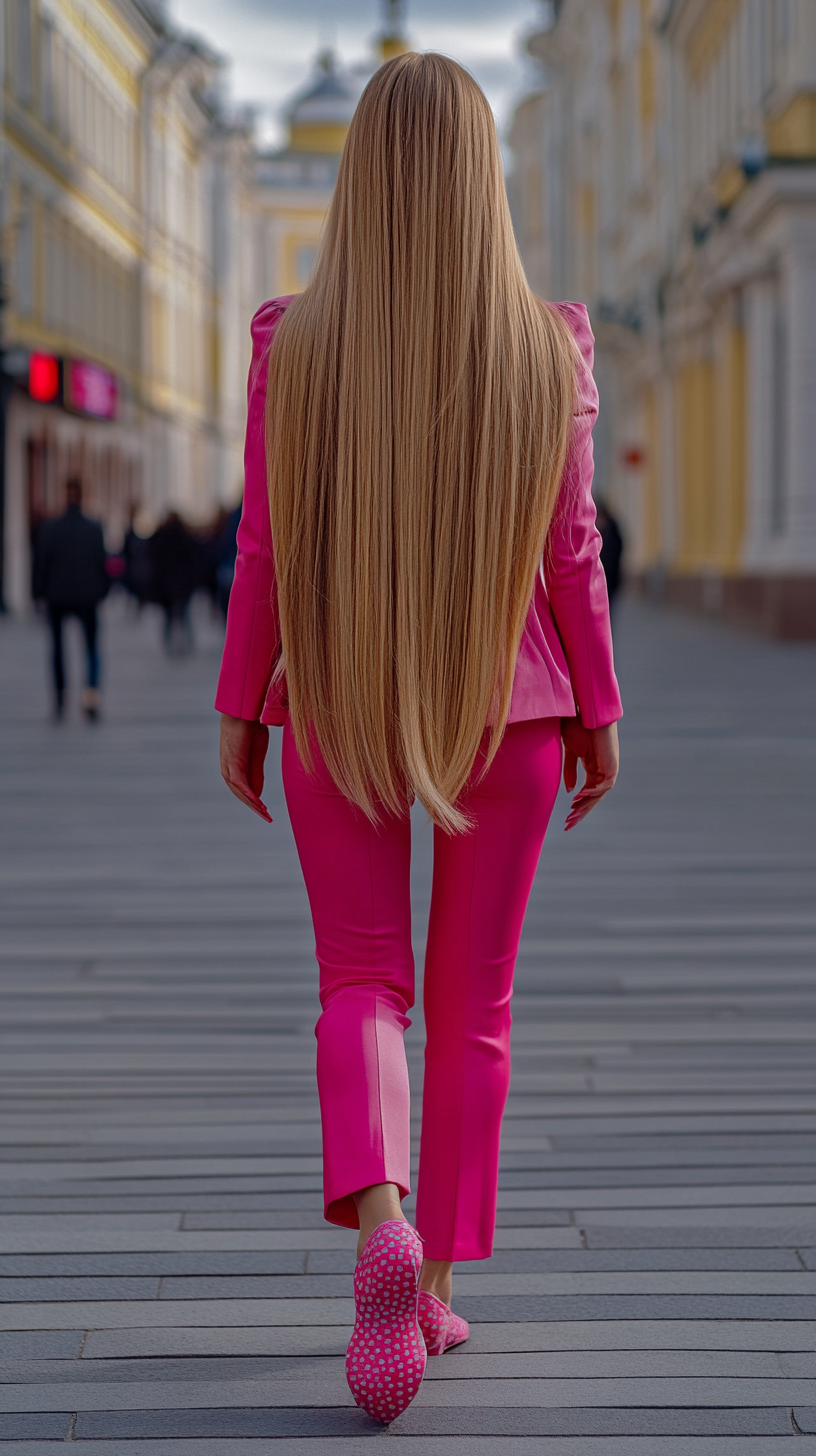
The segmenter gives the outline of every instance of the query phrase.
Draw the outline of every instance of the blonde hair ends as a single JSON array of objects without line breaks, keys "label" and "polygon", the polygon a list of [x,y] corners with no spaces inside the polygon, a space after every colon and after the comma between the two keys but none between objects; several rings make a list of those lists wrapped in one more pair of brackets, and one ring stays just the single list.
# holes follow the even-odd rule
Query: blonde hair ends
[{"label": "blonde hair ends", "polygon": [[443,55],[407,53],[384,65],[367,85],[351,125],[315,271],[278,326],[271,353],[267,397],[267,461],[282,640],[292,728],[303,763],[310,767],[315,739],[338,788],[373,821],[381,807],[400,814],[416,796],[436,823],[451,833],[469,827],[458,802],[488,726],[487,762],[494,756],[506,726],[517,654],[566,459],[577,366],[572,337],[562,318],[530,293],[514,239],[493,116],[485,97],[468,73]]}]

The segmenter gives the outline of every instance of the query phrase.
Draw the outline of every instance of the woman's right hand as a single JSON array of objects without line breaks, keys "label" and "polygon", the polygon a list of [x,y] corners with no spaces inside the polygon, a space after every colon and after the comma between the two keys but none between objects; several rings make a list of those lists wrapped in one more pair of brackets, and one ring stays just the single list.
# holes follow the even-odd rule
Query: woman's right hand
[{"label": "woman's right hand", "polygon": [[565,825],[565,830],[570,830],[583,819],[615,784],[619,766],[618,736],[616,723],[592,729],[585,728],[579,717],[562,719],[561,730],[564,747],[564,784],[568,794],[574,790],[577,782],[577,764],[580,759],[585,771],[585,781],[572,803]]},{"label": "woman's right hand", "polygon": [[273,822],[261,798],[264,784],[264,762],[268,747],[269,731],[266,725],[222,714],[220,729],[220,765],[222,776],[231,792],[243,803],[267,822]]}]

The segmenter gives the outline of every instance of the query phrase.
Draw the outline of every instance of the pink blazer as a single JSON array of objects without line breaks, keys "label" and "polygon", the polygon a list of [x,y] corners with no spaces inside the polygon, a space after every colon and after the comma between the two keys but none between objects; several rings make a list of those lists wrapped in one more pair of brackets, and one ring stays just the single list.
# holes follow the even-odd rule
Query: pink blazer
[{"label": "pink blazer", "polygon": [[[555,716],[573,716],[578,709],[586,727],[597,727],[616,721],[623,714],[614,670],[608,601],[591,490],[593,471],[592,429],[597,416],[598,396],[592,373],[594,341],[585,307],[579,303],[556,304],[576,337],[584,364],[579,374],[577,404],[569,453],[547,552],[540,569],[519,652],[511,702],[509,721]],[[291,297],[270,300],[257,311],[251,326],[253,351],[248,383],[248,414],[245,451],[245,490],[234,582],[230,599],[225,644],[215,709],[235,717],[281,725],[288,716],[285,682],[270,689],[271,674],[281,648],[275,572],[268,503],[264,429],[266,383],[269,352],[275,329]]]}]

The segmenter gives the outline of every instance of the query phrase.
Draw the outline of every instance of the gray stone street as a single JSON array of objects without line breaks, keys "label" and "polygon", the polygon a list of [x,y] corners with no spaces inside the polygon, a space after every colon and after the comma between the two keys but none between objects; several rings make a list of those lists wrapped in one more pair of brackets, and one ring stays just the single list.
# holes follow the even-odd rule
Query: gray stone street
[{"label": "gray stone street", "polygon": [[[623,768],[617,792],[572,835],[562,834],[566,801],[559,800],[534,891],[516,977],[514,1077],[505,1130],[496,1250],[491,1262],[457,1266],[454,1304],[474,1325],[469,1344],[432,1363],[415,1404],[386,1432],[354,1407],[343,1377],[355,1235],[322,1222],[313,1029],[318,1004],[308,909],[280,791],[274,731],[269,768],[270,829],[232,800],[218,778],[213,698],[220,636],[202,610],[193,658],[166,660],[154,616],[134,619],[116,599],[105,608],[105,711],[100,724],[48,721],[44,633],[37,623],[0,622],[2,1121],[0,1180],[0,1435],[8,1452],[37,1456],[66,1441],[95,1456],[214,1456],[364,1452],[372,1439],[417,1456],[765,1456],[816,1453],[816,739],[816,647],[768,643],[636,602],[624,602],[617,628],[624,703]],[[417,948],[429,882],[430,832],[416,817]],[[423,1034],[419,1013],[408,1039],[418,1102]]]}]

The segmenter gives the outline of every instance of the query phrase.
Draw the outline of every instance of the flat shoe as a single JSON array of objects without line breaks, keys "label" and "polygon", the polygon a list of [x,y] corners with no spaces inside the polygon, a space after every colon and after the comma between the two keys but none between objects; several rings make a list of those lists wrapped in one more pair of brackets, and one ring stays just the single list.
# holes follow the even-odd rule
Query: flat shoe
[{"label": "flat shoe", "polygon": [[421,1290],[418,1301],[418,1311],[420,1327],[425,1341],[428,1356],[439,1356],[449,1349],[464,1342],[469,1338],[470,1330],[468,1322],[454,1314],[452,1310],[434,1295]]},{"label": "flat shoe", "polygon": [[419,1276],[423,1260],[422,1241],[408,1222],[392,1220],[378,1226],[367,1241],[356,1267],[354,1281],[356,1320],[346,1359],[346,1377],[355,1402],[377,1421],[389,1423],[405,1410],[417,1393],[424,1374],[427,1352],[417,1316]]}]

